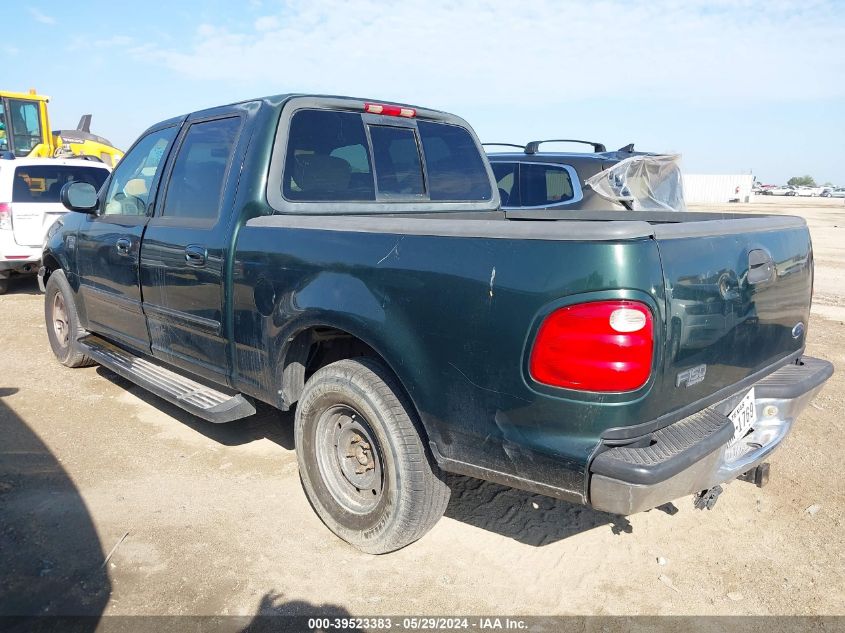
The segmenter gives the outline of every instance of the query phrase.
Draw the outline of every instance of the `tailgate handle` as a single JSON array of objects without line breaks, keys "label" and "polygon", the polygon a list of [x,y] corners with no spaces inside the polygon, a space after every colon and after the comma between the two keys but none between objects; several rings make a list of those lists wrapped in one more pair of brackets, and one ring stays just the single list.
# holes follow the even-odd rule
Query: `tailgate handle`
[{"label": "tailgate handle", "polygon": [[131,240],[127,238],[123,237],[117,240],[115,244],[117,252],[120,254],[125,255],[129,254],[131,246]]},{"label": "tailgate handle", "polygon": [[185,249],[185,260],[188,265],[194,267],[202,267],[206,265],[207,257],[207,250],[204,246],[198,245],[188,245]]},{"label": "tailgate handle", "polygon": [[775,270],[773,258],[768,252],[762,249],[754,249],[749,252],[748,257],[749,266],[747,279],[749,284],[756,284],[766,282],[772,279]]}]

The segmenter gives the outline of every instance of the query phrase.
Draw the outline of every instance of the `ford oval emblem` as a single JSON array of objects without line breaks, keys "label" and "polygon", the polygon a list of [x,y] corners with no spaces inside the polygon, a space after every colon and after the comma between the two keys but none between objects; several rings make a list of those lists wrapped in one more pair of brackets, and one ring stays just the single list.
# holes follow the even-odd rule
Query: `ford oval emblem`
[{"label": "ford oval emblem", "polygon": [[805,327],[803,322],[798,322],[792,329],[791,333],[793,338],[798,340],[804,333]]}]

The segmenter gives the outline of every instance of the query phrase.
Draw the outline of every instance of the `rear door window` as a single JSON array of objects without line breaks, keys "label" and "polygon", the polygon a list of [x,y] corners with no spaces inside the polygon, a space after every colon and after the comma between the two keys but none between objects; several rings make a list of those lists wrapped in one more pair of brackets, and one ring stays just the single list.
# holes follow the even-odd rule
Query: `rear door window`
[{"label": "rear door window", "polygon": [[66,183],[75,182],[84,182],[92,185],[98,191],[110,173],[107,169],[95,167],[56,165],[30,165],[15,168],[13,184],[12,202],[19,202],[60,203],[60,193],[62,188]]},{"label": "rear door window", "polygon": [[519,179],[520,191],[520,207],[536,207],[553,205],[572,201],[575,196],[572,179],[570,172],[564,165],[557,165],[530,163],[525,162],[520,165],[520,175]]},{"label": "rear door window", "polygon": [[219,214],[226,174],[233,152],[241,121],[238,116],[194,123],[189,128],[174,160],[161,215],[167,217],[175,217],[195,219],[216,220]]}]

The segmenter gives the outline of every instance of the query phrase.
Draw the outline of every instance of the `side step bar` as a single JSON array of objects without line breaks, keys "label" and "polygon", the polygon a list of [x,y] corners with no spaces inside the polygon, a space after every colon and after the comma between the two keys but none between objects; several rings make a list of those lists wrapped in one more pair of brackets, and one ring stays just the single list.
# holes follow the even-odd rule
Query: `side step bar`
[{"label": "side step bar", "polygon": [[202,384],[166,368],[150,360],[132,354],[94,335],[89,335],[77,341],[80,350],[98,363],[158,396],[187,411],[210,422],[225,423],[253,415],[256,411],[252,403],[239,393],[230,391],[224,391]]}]

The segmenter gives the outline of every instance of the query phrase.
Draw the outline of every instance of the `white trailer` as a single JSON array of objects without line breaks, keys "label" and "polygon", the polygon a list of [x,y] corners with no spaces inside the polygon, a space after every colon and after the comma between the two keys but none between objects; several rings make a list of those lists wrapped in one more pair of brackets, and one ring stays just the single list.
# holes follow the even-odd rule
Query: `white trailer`
[{"label": "white trailer", "polygon": [[749,174],[721,175],[695,174],[683,174],[684,199],[688,203],[707,203],[750,202],[752,197],[753,176]]}]

